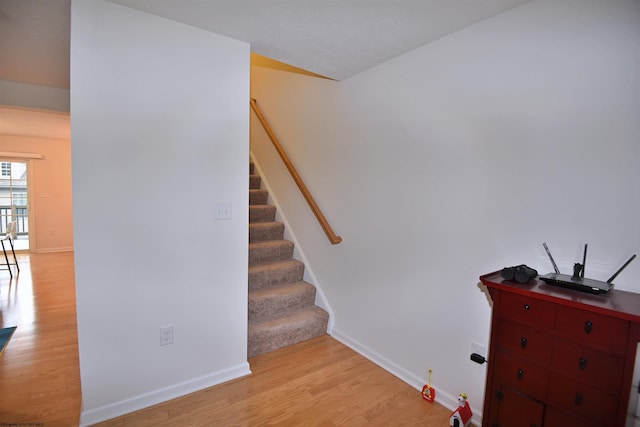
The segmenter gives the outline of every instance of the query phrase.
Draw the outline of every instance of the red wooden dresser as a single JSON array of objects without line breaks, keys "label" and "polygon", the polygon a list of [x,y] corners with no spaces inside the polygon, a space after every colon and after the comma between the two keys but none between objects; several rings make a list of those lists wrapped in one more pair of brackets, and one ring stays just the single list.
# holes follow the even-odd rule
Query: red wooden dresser
[{"label": "red wooden dresser", "polygon": [[617,290],[600,295],[589,294],[550,285],[536,279],[524,284],[503,280],[498,271],[480,277],[481,282],[487,287],[493,303],[487,377],[483,415],[483,427],[540,427],[625,426],[631,392],[637,344],[640,340],[640,294]]}]

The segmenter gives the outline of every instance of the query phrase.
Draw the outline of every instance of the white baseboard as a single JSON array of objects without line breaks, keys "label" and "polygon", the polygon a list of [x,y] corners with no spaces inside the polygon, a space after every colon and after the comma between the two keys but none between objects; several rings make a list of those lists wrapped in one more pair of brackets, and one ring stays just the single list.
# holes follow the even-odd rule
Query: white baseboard
[{"label": "white baseboard", "polygon": [[[421,392],[423,387],[427,382],[427,378],[421,378],[415,375],[373,351],[356,341],[338,331],[334,328],[331,333],[332,337],[395,376],[412,387]],[[453,411],[458,407],[457,395],[451,394],[432,384],[437,391],[435,401],[441,405]],[[472,405],[472,424],[477,425],[482,425],[482,411]],[[416,397],[421,399],[421,395],[417,393]]]},{"label": "white baseboard", "polygon": [[201,390],[238,378],[251,374],[250,367],[247,361],[234,367],[205,376],[197,378],[127,399],[90,410],[83,410],[80,417],[80,426],[85,427],[155,405]]}]

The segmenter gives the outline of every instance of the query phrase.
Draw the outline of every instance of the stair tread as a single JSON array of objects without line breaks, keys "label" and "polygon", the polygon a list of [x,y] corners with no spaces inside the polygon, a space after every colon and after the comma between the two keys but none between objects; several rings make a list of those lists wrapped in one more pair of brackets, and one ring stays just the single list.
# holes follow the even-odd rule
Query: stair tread
[{"label": "stair tread", "polygon": [[255,265],[291,259],[293,255],[294,243],[288,240],[281,239],[279,240],[271,240],[249,243],[249,265]]},{"label": "stair tread", "polygon": [[315,302],[316,290],[314,286],[304,281],[300,281],[274,286],[270,288],[250,291],[248,297],[248,318],[250,322],[262,320],[273,316],[279,313],[283,314],[289,311],[307,307],[313,306]]},{"label": "stair tread", "polygon": [[266,221],[264,222],[259,222],[249,223],[249,228],[252,229],[260,229],[275,228],[279,228],[284,227],[284,223],[277,221]]},{"label": "stair tread", "polygon": [[248,330],[248,347],[247,349],[248,357],[251,357],[285,347],[323,335],[327,333],[327,328],[329,315],[326,311],[316,306],[312,306],[304,309],[292,311],[284,315],[280,315],[260,321],[254,322],[249,321]]},{"label": "stair tread", "polygon": [[296,267],[300,265],[305,265],[301,261],[294,259],[279,261],[249,266],[249,273],[268,270],[275,270],[287,268],[292,267]]},{"label": "stair tread", "polygon": [[297,282],[293,282],[267,288],[258,289],[249,291],[249,300],[256,300],[284,296],[288,296],[304,292],[311,290],[315,291],[315,287],[307,282],[303,281],[299,281]]},{"label": "stair tread", "polygon": [[249,249],[262,248],[277,247],[286,246],[288,247],[293,246],[293,242],[289,240],[283,239],[272,239],[274,240],[269,240],[254,242],[249,242]]},{"label": "stair tread", "polygon": [[274,222],[276,210],[275,206],[271,205],[257,205],[249,204],[249,222],[251,223],[270,222]]},{"label": "stair tread", "polygon": [[262,320],[254,321],[249,321],[250,334],[253,332],[257,332],[260,330],[269,330],[286,328],[291,326],[296,327],[310,320],[322,320],[326,318],[328,319],[328,313],[322,308],[315,306],[309,306],[300,309],[292,310],[266,318]]},{"label": "stair tread", "polygon": [[278,240],[282,240],[284,236],[284,222],[269,221],[267,222],[251,222],[249,225],[249,243],[253,243],[263,241]]},{"label": "stair tread", "polygon": [[249,223],[249,228],[252,229],[256,230],[260,229],[277,228],[284,228],[284,223],[277,221],[266,221],[264,222],[257,222]]},{"label": "stair tread", "polygon": [[278,261],[250,264],[248,268],[248,285],[250,290],[272,287],[285,283],[290,283],[303,280],[305,267],[303,262],[293,259],[289,259],[282,261]]},{"label": "stair tread", "polygon": [[268,191],[263,189],[249,189],[249,205],[264,205],[268,203]]},{"label": "stair tread", "polygon": [[260,175],[250,174],[249,179],[249,188],[252,189],[257,189],[261,188],[261,179]]}]

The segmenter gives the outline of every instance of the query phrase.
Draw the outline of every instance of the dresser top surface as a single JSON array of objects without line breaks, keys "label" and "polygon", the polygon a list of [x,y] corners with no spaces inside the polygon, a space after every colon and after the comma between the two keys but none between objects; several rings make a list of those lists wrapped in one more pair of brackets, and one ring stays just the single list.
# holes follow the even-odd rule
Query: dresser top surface
[{"label": "dresser top surface", "polygon": [[604,294],[592,294],[564,288],[546,283],[536,278],[524,284],[513,281],[509,281],[502,278],[499,271],[480,276],[481,282],[490,289],[496,289],[517,294],[526,295],[543,300],[578,308],[585,309],[640,323],[640,294],[614,289]]}]

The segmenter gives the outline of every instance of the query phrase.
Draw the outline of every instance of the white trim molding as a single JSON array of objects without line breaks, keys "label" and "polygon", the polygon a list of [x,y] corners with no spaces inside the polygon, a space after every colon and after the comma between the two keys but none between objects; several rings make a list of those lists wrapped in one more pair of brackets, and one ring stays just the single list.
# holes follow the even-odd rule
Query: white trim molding
[{"label": "white trim molding", "polygon": [[82,412],[80,418],[80,427],[85,427],[152,406],[201,390],[235,379],[251,374],[250,365],[246,362],[230,368],[208,375],[156,390],[118,402]]},{"label": "white trim molding", "polygon": [[[334,328],[331,333],[332,337],[390,373],[420,392],[424,384],[427,384],[427,379],[419,377],[387,359],[374,351],[359,343],[359,342],[340,332]],[[458,407],[457,395],[442,390],[435,386],[438,390],[435,401],[448,409],[453,410]],[[472,421],[474,425],[482,425],[482,409],[477,407],[472,406]]]},{"label": "white trim molding", "polygon": [[32,153],[12,152],[0,152],[0,158],[19,159],[44,159],[44,155],[36,153]]}]

